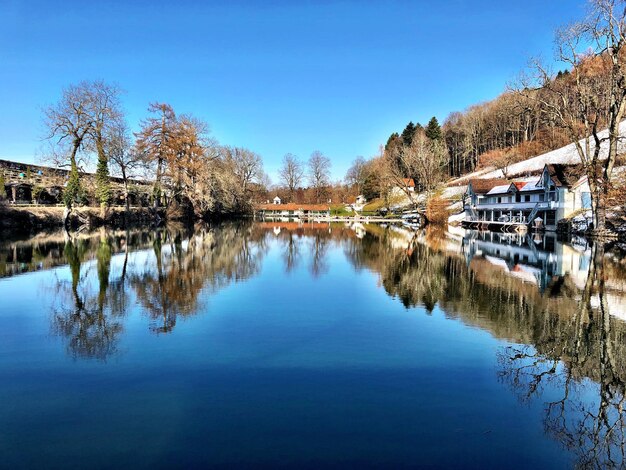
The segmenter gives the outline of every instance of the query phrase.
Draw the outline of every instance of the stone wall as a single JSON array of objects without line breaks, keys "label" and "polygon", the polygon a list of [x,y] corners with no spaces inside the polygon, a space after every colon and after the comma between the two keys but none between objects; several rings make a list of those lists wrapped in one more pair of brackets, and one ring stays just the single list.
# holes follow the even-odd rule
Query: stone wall
[{"label": "stone wall", "polygon": [[[69,170],[5,160],[0,160],[0,173],[4,178],[4,188],[0,188],[0,198],[4,197],[13,204],[27,204],[50,205],[62,203],[62,192],[69,175]],[[152,181],[135,180],[129,180],[130,192],[130,204],[136,206],[145,206],[149,204],[152,188]],[[114,205],[124,205],[123,179],[116,177],[110,177]],[[85,172],[81,174],[81,181],[87,192],[93,194],[95,187],[95,174]],[[88,201],[92,203],[96,201]]]}]

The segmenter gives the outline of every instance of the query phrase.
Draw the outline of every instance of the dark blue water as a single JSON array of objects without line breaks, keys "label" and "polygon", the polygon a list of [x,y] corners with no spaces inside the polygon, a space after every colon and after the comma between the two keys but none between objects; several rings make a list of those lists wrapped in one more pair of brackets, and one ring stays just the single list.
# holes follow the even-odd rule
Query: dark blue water
[{"label": "dark blue water", "polygon": [[3,243],[0,251],[0,362],[0,466],[4,468],[219,467],[377,467],[552,468],[620,466],[624,440],[621,408],[626,377],[625,326],[620,317],[624,303],[624,263],[619,253],[578,243],[539,239],[487,237],[473,233],[408,232],[398,228],[271,224],[227,224],[188,231],[175,229],[141,233],[98,233],[71,238],[58,235]]}]

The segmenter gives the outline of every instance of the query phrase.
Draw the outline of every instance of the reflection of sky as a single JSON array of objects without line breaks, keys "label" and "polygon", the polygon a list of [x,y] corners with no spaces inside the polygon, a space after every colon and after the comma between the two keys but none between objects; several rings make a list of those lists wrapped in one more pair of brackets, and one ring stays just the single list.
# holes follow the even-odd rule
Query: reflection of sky
[{"label": "reflection of sky", "polygon": [[[366,270],[355,271],[340,245],[331,241],[324,257],[328,270],[317,278],[311,274],[312,240],[304,237],[295,242],[301,244],[301,262],[288,274],[284,268],[284,240],[272,238],[260,272],[250,279],[231,283],[219,291],[204,290],[199,300],[202,310],[189,317],[178,316],[173,333],[157,335],[149,331],[147,316],[133,302],[124,320],[117,354],[103,362],[70,358],[62,338],[51,335],[49,307],[54,279],[70,280],[68,267],[0,280],[0,384],[0,422],[6,423],[0,434],[0,447],[7,462],[43,463],[37,456],[79,462],[82,457],[92,464],[105,455],[114,456],[117,464],[198,464],[197,456],[225,464],[264,460],[269,464],[308,461],[378,463],[382,465],[425,464],[523,467],[534,466],[563,467],[568,461],[557,444],[543,436],[541,403],[519,406],[516,397],[496,379],[496,354],[504,344],[487,332],[446,317],[438,307],[429,316],[423,308],[406,309],[377,285],[378,275]],[[154,252],[147,250],[130,255],[129,272],[154,269]],[[95,260],[82,266],[88,285],[97,290]],[[124,254],[113,255],[110,279],[120,275]],[[77,447],[70,438],[79,435],[85,442]]]}]

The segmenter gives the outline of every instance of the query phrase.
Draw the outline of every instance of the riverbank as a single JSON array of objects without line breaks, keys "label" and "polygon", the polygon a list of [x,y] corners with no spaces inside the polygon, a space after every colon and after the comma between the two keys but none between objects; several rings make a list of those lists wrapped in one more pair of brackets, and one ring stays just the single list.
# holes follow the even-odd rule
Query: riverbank
[{"label": "riverbank", "polygon": [[[0,207],[0,231],[26,233],[44,230],[60,228],[64,227],[64,207],[56,206],[48,207],[26,206],[13,206],[5,205]],[[107,209],[103,218],[99,208],[89,207],[81,207],[73,210],[69,222],[73,229],[83,226],[94,228],[102,226],[113,228],[123,228],[128,226],[149,225],[154,223],[154,212],[148,208],[131,208],[128,212],[122,207],[112,207]]]},{"label": "riverbank", "polygon": [[400,223],[405,222],[408,220],[398,217],[392,217],[388,218],[377,216],[335,216],[325,217],[321,216],[319,217],[276,217],[254,218],[254,220],[269,222],[276,221],[276,222],[289,221],[313,222],[334,223]]}]

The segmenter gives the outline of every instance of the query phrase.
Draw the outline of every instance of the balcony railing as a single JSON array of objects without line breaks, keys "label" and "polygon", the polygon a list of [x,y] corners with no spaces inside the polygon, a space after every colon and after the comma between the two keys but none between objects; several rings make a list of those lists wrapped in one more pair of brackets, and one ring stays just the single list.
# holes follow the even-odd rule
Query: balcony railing
[{"label": "balcony railing", "polygon": [[535,201],[533,202],[518,202],[488,203],[490,204],[481,203],[474,205],[466,205],[465,209],[473,208],[476,210],[491,210],[508,211],[531,210],[538,206],[538,210],[544,210],[555,209],[558,205],[558,201],[547,201],[539,202]]}]

